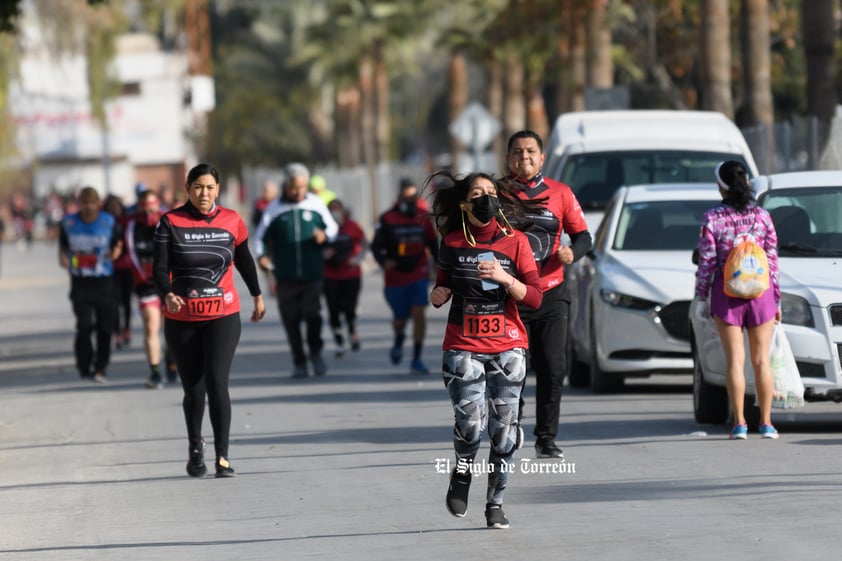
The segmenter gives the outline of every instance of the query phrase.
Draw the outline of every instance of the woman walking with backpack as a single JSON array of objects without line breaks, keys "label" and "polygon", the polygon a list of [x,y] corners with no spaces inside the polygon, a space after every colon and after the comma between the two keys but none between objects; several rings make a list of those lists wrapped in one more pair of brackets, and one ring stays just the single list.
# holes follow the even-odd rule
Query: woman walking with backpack
[{"label": "woman walking with backpack", "polygon": [[[771,406],[773,391],[773,379],[769,357],[774,324],[781,321],[779,273],[777,255],[777,236],[770,214],[756,204],[745,167],[738,161],[726,161],[716,166],[715,177],[722,199],[722,204],[704,213],[698,248],[699,256],[695,290],[696,299],[705,302],[696,308],[698,314],[714,319],[722,343],[727,365],[726,384],[734,423],[729,438],[733,440],[747,439],[747,425],[744,414],[745,378],[744,370],[745,356],[743,329],[748,333],[750,358],[755,374],[755,384],[760,415],[759,432],[763,438],[778,439],[778,433],[771,421]],[[743,283],[756,289],[744,292],[727,281],[740,276],[750,277],[751,283]],[[746,251],[751,258],[751,249],[760,250],[759,259],[743,259],[735,263],[738,253]],[[765,255],[766,267],[762,262]]]}]

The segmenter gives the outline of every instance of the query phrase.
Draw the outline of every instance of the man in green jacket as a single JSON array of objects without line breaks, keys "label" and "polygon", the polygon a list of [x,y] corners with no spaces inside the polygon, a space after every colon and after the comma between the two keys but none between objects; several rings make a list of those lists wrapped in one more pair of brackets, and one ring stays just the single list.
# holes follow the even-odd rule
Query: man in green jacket
[{"label": "man in green jacket", "polygon": [[306,323],[306,335],[309,357],[315,375],[320,376],[326,374],[327,369],[321,355],[323,344],[321,335],[322,323],[320,301],[322,290],[324,264],[322,246],[336,236],[338,227],[324,203],[314,194],[308,193],[309,171],[303,164],[293,163],[286,167],[286,179],[283,185],[281,197],[265,209],[255,234],[258,263],[265,270],[272,270],[277,283],[277,299],[282,320],[293,357],[293,378],[303,378],[308,375],[307,360],[301,330],[301,322]]}]

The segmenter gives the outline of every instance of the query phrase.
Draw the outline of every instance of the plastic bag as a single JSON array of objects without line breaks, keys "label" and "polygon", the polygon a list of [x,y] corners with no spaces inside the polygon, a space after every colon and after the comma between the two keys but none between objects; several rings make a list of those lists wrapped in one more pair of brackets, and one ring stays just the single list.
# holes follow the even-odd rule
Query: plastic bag
[{"label": "plastic bag", "polygon": [[803,407],[805,403],[803,396],[805,389],[800,376],[794,356],[782,325],[778,323],[774,327],[770,350],[770,360],[774,384],[772,403],[772,408],[787,409]]}]

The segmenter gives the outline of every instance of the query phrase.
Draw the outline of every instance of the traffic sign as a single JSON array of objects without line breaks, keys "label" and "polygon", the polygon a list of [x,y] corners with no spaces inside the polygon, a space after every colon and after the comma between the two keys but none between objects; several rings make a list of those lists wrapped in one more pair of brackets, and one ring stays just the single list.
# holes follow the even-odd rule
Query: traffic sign
[{"label": "traffic sign", "polygon": [[457,139],[474,152],[479,152],[495,138],[501,129],[501,124],[480,102],[472,102],[465,109],[449,126],[449,132]]}]

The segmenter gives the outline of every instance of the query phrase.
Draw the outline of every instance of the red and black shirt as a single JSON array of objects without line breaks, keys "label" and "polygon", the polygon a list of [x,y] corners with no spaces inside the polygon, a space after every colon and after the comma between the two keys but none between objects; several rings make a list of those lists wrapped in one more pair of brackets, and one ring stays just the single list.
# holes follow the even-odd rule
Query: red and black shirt
[{"label": "red and black shirt", "polygon": [[130,261],[136,287],[141,286],[154,285],[153,276],[154,248],[154,235],[157,223],[163,213],[159,212],[150,214],[142,212],[138,212],[130,217],[126,223],[124,234],[124,253]]},{"label": "red and black shirt", "polygon": [[346,218],[339,228],[336,238],[328,245],[334,252],[331,258],[325,260],[324,273],[324,278],[330,280],[344,280],[360,278],[362,273],[360,264],[365,247],[365,234],[360,226],[350,218]]},{"label": "red and black shirt", "polygon": [[[518,194],[520,198],[528,200],[545,198],[543,213],[528,216],[534,224],[526,232],[535,260],[538,264],[541,280],[541,289],[546,291],[560,285],[564,279],[564,266],[556,255],[563,231],[572,237],[587,230],[587,225],[581,206],[569,186],[559,182],[539,175],[536,181],[530,181]],[[588,235],[588,247],[590,243]]]},{"label": "red and black shirt", "polygon": [[539,308],[542,298],[539,276],[529,243],[525,235],[519,231],[510,236],[504,235],[497,226],[496,220],[492,220],[489,224],[482,227],[469,226],[476,240],[476,246],[472,246],[466,241],[463,231],[451,232],[443,238],[439,254],[439,269],[435,285],[449,288],[453,292],[443,344],[443,350],[461,350],[479,353],[496,354],[516,348],[528,348],[527,334],[518,312],[517,303],[508,293],[504,287],[479,278],[478,265],[481,259],[490,257],[489,252],[500,262],[503,269],[526,285],[527,291],[525,298],[519,304],[532,308]]},{"label": "red and black shirt", "polygon": [[231,266],[232,262],[243,278],[252,297],[261,295],[256,268],[248,246],[248,234],[246,225],[236,211],[217,206],[207,215],[200,213],[190,202],[164,214],[158,224],[155,233],[154,277],[156,286],[162,297],[171,292],[184,298],[187,303],[177,314],[165,310],[165,317],[182,321],[203,321],[238,313],[240,309],[240,301],[235,287]]},{"label": "red and black shirt", "polygon": [[435,260],[438,249],[438,239],[431,219],[420,198],[416,203],[416,213],[410,215],[400,212],[397,205],[382,215],[377,225],[371,247],[374,258],[382,266],[389,260],[396,262],[395,268],[384,271],[384,283],[386,287],[397,286],[405,286],[429,277],[429,267],[428,250]]}]

